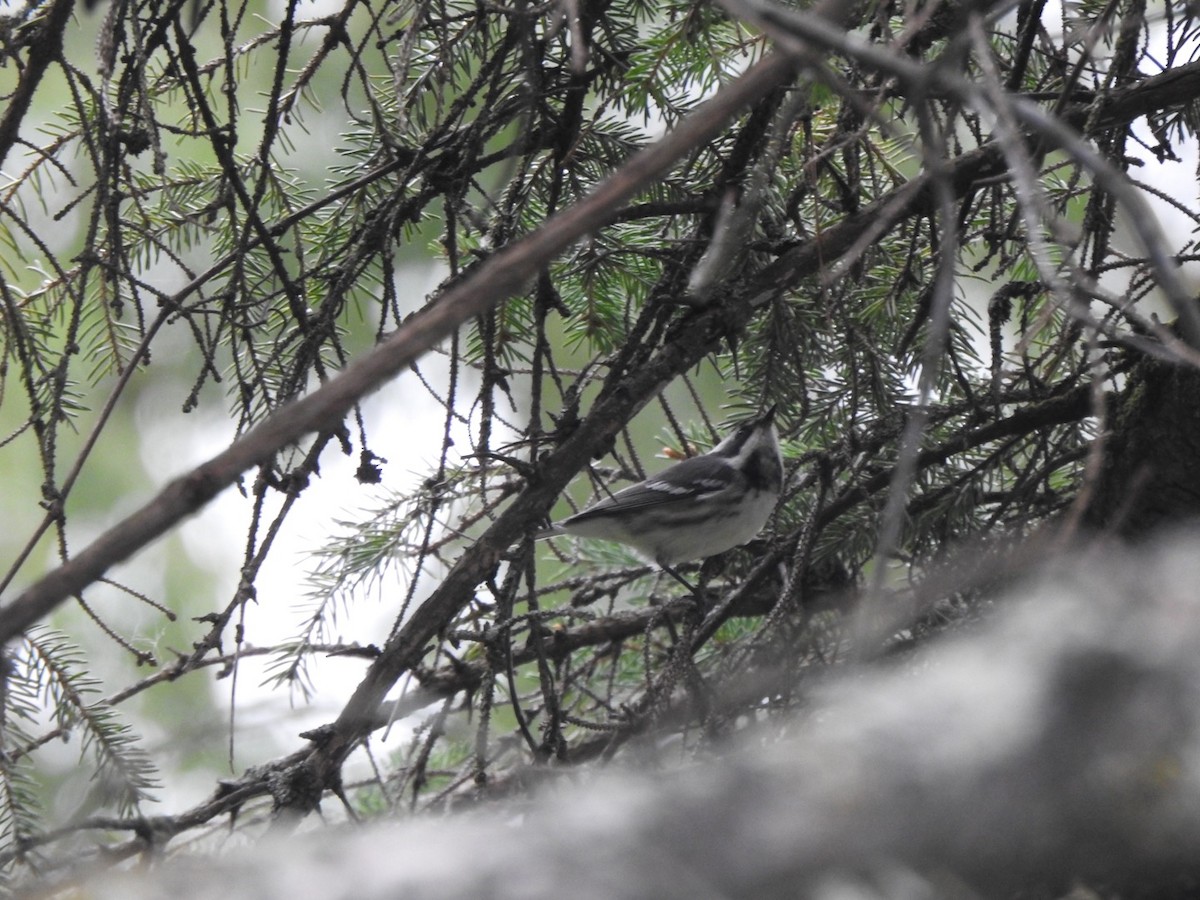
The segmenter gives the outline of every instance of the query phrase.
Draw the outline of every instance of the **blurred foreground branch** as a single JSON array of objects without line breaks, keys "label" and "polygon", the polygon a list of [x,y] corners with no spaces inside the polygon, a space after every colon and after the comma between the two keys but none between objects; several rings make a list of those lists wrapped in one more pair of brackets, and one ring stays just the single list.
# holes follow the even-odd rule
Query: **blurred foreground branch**
[{"label": "blurred foreground branch", "polygon": [[986,628],[814,691],[786,740],[768,740],[758,725],[719,758],[679,773],[611,771],[543,798],[516,828],[510,810],[299,838],[212,860],[180,858],[156,872],[114,875],[91,887],[95,897],[187,896],[201,872],[207,891],[235,899],[288,897],[301,882],[323,897],[559,897],[565,884],[574,898],[833,896],[832,891],[853,886],[856,896],[995,896],[1037,888],[1046,896],[1062,895],[1073,884],[1117,893],[1136,887],[1139,896],[1183,896],[1197,874],[1193,849],[1200,841],[1200,657],[1199,555],[1195,537],[1137,555],[1085,554],[1022,590]]}]

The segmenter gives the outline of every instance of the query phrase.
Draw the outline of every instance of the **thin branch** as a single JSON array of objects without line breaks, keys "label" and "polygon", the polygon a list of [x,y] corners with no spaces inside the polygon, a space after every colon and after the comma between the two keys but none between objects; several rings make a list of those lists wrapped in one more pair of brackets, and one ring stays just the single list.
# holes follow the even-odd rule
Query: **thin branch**
[{"label": "thin branch", "polygon": [[[818,18],[790,11],[765,0],[723,0],[724,5],[734,13],[762,27],[783,49],[803,60],[811,57],[815,47],[843,54],[904,82],[915,96],[925,96],[933,87],[965,105],[987,109],[992,105],[982,87],[969,77],[948,71],[944,66],[919,63],[839,29]],[[1016,97],[1010,99],[1013,113],[1035,135],[1073,156],[1079,164],[1092,172],[1129,212],[1131,225],[1151,262],[1164,292],[1179,318],[1189,344],[1200,350],[1200,313],[1181,277],[1162,230],[1149,205],[1123,174],[1087,144],[1080,135],[1033,103]],[[1181,102],[1177,83],[1165,95],[1174,102]],[[1184,84],[1194,83],[1189,75]],[[1150,95],[1163,96],[1161,90]]]},{"label": "thin branch", "polygon": [[551,218],[535,232],[497,252],[470,275],[412,317],[388,339],[315,392],[274,413],[217,456],[166,485],[155,498],[104,533],[72,559],[42,578],[0,611],[0,642],[8,641],[105,573],[107,569],[149,544],[233,484],[242,472],[269,459],[274,453],[314,432],[334,431],[354,404],[393,378],[464,323],[515,292],[556,254],[608,221],[614,209],[665,172],[681,155],[719,133],[731,116],[790,76],[794,65],[784,56],[772,55],[763,59],[660,141],[642,151],[600,185],[586,199]]}]

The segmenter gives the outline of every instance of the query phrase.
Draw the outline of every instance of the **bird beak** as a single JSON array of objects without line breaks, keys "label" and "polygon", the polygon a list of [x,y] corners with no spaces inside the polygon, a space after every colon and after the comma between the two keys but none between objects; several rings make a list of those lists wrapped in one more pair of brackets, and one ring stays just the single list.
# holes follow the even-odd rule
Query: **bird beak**
[{"label": "bird beak", "polygon": [[771,424],[774,420],[775,413],[777,408],[777,404],[772,404],[759,418],[759,422],[762,424]]}]

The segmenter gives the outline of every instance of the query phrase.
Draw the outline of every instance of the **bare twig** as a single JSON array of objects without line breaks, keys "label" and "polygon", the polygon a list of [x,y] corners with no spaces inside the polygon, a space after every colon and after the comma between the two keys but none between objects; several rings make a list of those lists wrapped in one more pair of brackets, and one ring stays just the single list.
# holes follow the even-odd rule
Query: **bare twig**
[{"label": "bare twig", "polygon": [[794,66],[785,56],[773,55],[764,58],[658,143],[638,153],[585,200],[551,218],[541,229],[501,250],[427,306],[370,353],[350,364],[343,373],[316,391],[273,414],[211,460],[167,484],[156,497],[104,533],[77,555],[38,581],[0,610],[0,641],[10,640],[66,599],[92,583],[111,567],[152,542],[230,485],[244,471],[312,432],[333,431],[356,402],[380,387],[465,322],[514,292],[553,256],[607,221],[616,207],[669,168],[677,158],[719,131],[733,114],[789,76]]},{"label": "bare twig", "polygon": [[[921,98],[934,88],[960,102],[975,107],[991,108],[984,89],[973,79],[939,65],[927,65],[868,42],[857,35],[836,28],[820,18],[792,12],[766,0],[722,0],[727,8],[763,28],[782,48],[802,59],[810,58],[815,49],[839,52],[902,81],[913,95]],[[1092,172],[1129,212],[1131,225],[1151,262],[1161,286],[1181,322],[1185,336],[1193,348],[1200,348],[1200,313],[1181,277],[1162,230],[1147,203],[1125,176],[1065,124],[1033,103],[1014,96],[1010,101],[1012,112],[1032,134],[1071,155],[1079,164]],[[1118,109],[1118,118],[1128,112]]]}]

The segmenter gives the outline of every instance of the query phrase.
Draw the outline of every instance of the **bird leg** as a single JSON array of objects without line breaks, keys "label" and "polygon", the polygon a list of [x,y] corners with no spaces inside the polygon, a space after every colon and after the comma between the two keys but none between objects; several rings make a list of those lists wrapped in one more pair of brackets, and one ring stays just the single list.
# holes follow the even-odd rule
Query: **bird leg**
[{"label": "bird leg", "polygon": [[659,563],[661,570],[676,580],[688,589],[693,596],[697,605],[697,609],[703,609],[703,600],[698,586],[693,584],[686,579],[673,568],[669,566]]}]

